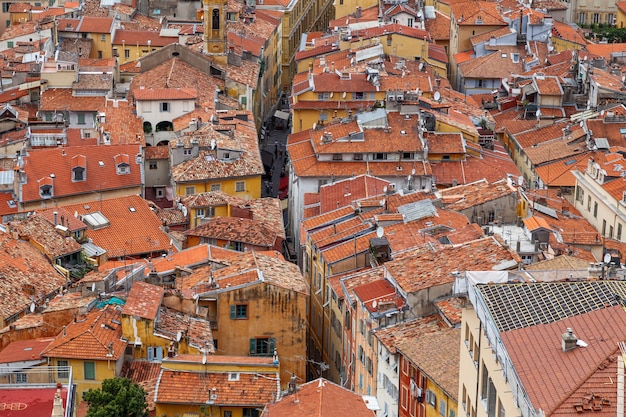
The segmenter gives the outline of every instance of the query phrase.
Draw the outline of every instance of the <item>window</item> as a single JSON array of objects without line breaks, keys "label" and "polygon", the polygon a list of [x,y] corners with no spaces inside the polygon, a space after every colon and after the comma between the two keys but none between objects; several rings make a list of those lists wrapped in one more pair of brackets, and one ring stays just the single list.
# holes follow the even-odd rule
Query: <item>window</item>
[{"label": "window", "polygon": [[13,48],[14,46],[14,42],[12,41],[8,41],[7,44],[7,48]]},{"label": "window", "polygon": [[318,93],[318,100],[329,100],[330,96],[329,92],[320,92],[322,93]]},{"label": "window", "polygon": [[386,160],[387,158],[387,154],[385,153],[375,153],[373,159],[376,160]]},{"label": "window", "polygon": [[476,81],[476,86],[479,88],[485,87],[485,83],[484,80],[480,79]]},{"label": "window", "polygon": [[594,202],[594,206],[593,213],[594,218],[597,218],[598,207],[598,203],[596,202]]},{"label": "window", "polygon": [[168,112],[170,111],[170,107],[168,102],[161,102],[160,105],[160,111],[163,112]]},{"label": "window", "polygon": [[428,390],[426,390],[426,396],[425,394],[426,402],[429,404],[434,407],[436,407],[436,396],[432,391]]},{"label": "window", "polygon": [[44,185],[40,187],[40,196],[45,199],[52,198],[52,186],[50,185]]},{"label": "window", "polygon": [[128,49],[124,49],[124,57],[127,59],[131,58],[130,57],[130,50]]},{"label": "window", "polygon": [[84,181],[85,179],[85,170],[84,168],[79,166],[80,167],[77,167],[73,168],[72,173],[73,171],[73,181]]},{"label": "window", "polygon": [[247,319],[248,315],[247,314],[247,304],[236,304],[230,306],[230,318],[233,319]]},{"label": "window", "polygon": [[275,338],[251,338],[250,341],[250,348],[249,353],[250,355],[265,356],[269,356],[273,355],[276,345]]},{"label": "window", "polygon": [[26,373],[19,372],[15,374],[15,383],[19,384],[23,384],[28,383],[28,378]]},{"label": "window", "polygon": [[591,211],[591,198],[592,197],[588,196],[587,203],[587,210],[590,211]]},{"label": "window", "polygon": [[259,409],[255,408],[244,408],[243,410],[242,417],[259,417]]},{"label": "window", "polygon": [[584,12],[580,12],[578,17],[578,21],[579,23],[583,23],[584,25],[585,21],[585,14]]},{"label": "window", "polygon": [[618,223],[617,227],[617,231],[616,238],[617,240],[621,240],[622,230],[622,224],[620,223]]},{"label": "window", "polygon": [[84,379],[87,380],[95,380],[95,363],[93,362],[84,362]]},{"label": "window", "polygon": [[365,96],[363,92],[355,92],[357,93],[353,93],[353,99],[356,100],[362,100],[366,97]]},{"label": "window", "polygon": [[456,415],[455,411],[451,409],[450,411],[449,409],[449,417],[456,417]]},{"label": "window", "polygon": [[82,125],[86,124],[85,119],[85,113],[77,113],[77,124]]},{"label": "window", "polygon": [[157,169],[157,161],[150,161],[149,164],[149,169]]},{"label": "window", "polygon": [[593,23],[599,23],[600,17],[599,13],[593,13]]},{"label": "window", "polygon": [[245,182],[246,181],[239,181],[235,183],[236,192],[244,192],[246,191]]},{"label": "window", "polygon": [[439,413],[440,415],[445,417],[446,415],[446,402],[444,401],[440,401],[439,404]]},{"label": "window", "polygon": [[200,218],[204,218],[205,216],[205,209],[203,208],[200,208],[196,209],[196,217]]},{"label": "window", "polygon": [[117,174],[129,174],[130,172],[130,166],[126,163],[119,163],[116,168]]},{"label": "window", "polygon": [[183,155],[187,155],[188,156],[192,155],[192,149],[184,149],[183,151]]},{"label": "window", "polygon": [[602,235],[605,236],[606,232],[606,221],[607,220],[603,219],[602,224]]},{"label": "window", "polygon": [[413,27],[414,21],[414,19],[412,18],[408,18],[407,22],[407,26],[412,27]]},{"label": "window", "polygon": [[334,161],[338,161],[342,160],[342,154],[336,154],[338,153],[334,154],[333,154],[332,158]]},{"label": "window", "polygon": [[57,367],[58,367],[57,371],[57,375],[59,379],[65,379],[69,378],[69,362],[66,360],[57,360]]},{"label": "window", "polygon": [[361,153],[355,153],[353,157],[354,160],[363,160],[363,154]]},{"label": "window", "polygon": [[3,2],[2,5],[2,12],[4,13],[8,13],[9,11],[10,5],[14,3],[8,2]]},{"label": "window", "polygon": [[98,50],[98,58],[103,58],[103,52],[102,50]]},{"label": "window", "polygon": [[185,187],[185,195],[191,195],[195,194],[195,187],[193,186],[187,186],[189,187]]},{"label": "window", "polygon": [[214,192],[217,191],[221,191],[221,184],[211,184],[210,189],[210,191]]},{"label": "window", "polygon": [[152,346],[147,348],[148,360],[148,361],[153,362],[161,362],[163,358],[163,348],[160,346]]}]

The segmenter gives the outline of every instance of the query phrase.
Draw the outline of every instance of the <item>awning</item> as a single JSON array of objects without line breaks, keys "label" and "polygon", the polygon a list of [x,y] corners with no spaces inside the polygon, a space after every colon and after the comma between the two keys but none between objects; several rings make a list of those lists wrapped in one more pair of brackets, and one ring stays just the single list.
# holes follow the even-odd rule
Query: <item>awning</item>
[{"label": "awning", "polygon": [[278,110],[276,110],[274,116],[275,117],[285,120],[288,120],[289,118],[289,113]]}]

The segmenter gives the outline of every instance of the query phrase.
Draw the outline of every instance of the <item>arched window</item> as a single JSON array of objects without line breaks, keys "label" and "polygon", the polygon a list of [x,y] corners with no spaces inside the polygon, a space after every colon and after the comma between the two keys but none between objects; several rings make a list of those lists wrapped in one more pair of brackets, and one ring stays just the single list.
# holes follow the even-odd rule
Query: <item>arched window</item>
[{"label": "arched window", "polygon": [[220,13],[218,9],[213,9],[212,14],[212,29],[215,30],[219,30],[220,28]]}]

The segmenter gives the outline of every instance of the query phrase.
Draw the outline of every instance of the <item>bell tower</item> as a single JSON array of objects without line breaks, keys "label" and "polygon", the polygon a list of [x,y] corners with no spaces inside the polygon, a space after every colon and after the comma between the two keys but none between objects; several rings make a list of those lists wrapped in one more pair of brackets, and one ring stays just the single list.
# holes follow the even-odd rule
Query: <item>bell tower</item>
[{"label": "bell tower", "polygon": [[227,43],[226,18],[227,4],[227,0],[203,0],[204,39],[203,45],[203,49],[206,54],[214,56],[218,61],[222,61],[219,57],[223,57],[224,64],[226,63]]}]

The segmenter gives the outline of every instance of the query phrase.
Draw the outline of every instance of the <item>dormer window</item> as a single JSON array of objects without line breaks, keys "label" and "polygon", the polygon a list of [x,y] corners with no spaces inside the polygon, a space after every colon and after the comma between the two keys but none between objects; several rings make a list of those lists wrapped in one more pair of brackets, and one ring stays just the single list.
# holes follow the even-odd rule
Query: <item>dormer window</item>
[{"label": "dormer window", "polygon": [[72,181],[86,181],[86,157],[83,155],[75,155],[72,159]]},{"label": "dormer window", "polygon": [[42,178],[38,181],[39,185],[39,189],[40,197],[43,199],[49,199],[53,197],[53,178],[50,176]]},{"label": "dormer window", "polygon": [[114,157],[115,161],[116,169],[116,171],[118,175],[129,174],[130,172],[129,156],[126,154],[119,154]]}]

